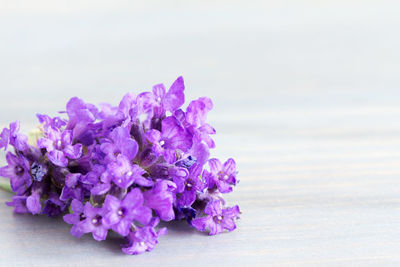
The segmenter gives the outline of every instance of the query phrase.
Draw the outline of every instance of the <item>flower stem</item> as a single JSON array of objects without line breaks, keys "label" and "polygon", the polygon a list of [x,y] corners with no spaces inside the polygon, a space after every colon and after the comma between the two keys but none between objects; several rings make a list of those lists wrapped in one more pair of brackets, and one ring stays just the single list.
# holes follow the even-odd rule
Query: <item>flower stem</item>
[{"label": "flower stem", "polygon": [[0,189],[1,189],[8,192],[13,193],[12,189],[11,188],[10,184],[6,183],[0,183]]}]

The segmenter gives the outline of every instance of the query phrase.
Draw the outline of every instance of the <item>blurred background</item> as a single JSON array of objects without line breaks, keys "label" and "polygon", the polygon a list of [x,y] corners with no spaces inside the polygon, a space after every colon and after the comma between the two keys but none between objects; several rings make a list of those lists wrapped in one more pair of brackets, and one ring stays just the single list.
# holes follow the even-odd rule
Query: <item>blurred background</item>
[{"label": "blurred background", "polygon": [[[35,113],[57,114],[72,95],[91,103],[111,102],[116,105],[125,93],[151,90],[152,85],[163,82],[168,86],[181,74],[185,79],[187,101],[202,96],[212,97],[215,107],[209,116],[210,123],[217,129],[215,156],[225,158],[232,156],[238,161],[241,183],[229,199],[240,204],[244,214],[237,232],[222,237],[213,243],[197,236],[187,237],[190,243],[200,255],[209,255],[210,263],[227,263],[217,255],[224,255],[235,264],[351,263],[392,263],[400,258],[394,251],[399,244],[400,200],[399,174],[400,137],[400,87],[400,5],[398,1],[328,1],[303,0],[282,1],[18,1],[0,0],[0,126],[6,126],[11,121],[20,120],[26,131],[36,126]],[[168,243],[184,238],[180,230],[172,229],[172,234],[165,238],[152,254],[165,259],[173,252]],[[60,223],[54,237],[64,240],[69,229]],[[47,256],[30,247],[28,251],[38,262]],[[21,240],[9,233],[1,238],[12,244]],[[95,243],[78,246],[89,254],[89,249],[101,248]],[[74,251],[75,240],[69,239],[65,256]],[[10,261],[18,252],[13,250],[0,255]],[[11,209],[1,206],[5,216],[11,216]],[[110,251],[103,250],[105,263]],[[21,223],[19,219],[11,219],[10,223]],[[43,224],[54,225],[44,219],[40,219]],[[140,259],[154,259],[149,255]],[[210,247],[220,252],[210,252]],[[36,225],[35,230],[43,229]]]}]

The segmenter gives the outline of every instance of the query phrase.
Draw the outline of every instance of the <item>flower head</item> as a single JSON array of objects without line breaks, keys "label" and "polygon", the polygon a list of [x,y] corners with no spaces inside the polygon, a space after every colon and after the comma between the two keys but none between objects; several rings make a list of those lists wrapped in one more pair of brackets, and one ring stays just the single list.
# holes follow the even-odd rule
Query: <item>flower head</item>
[{"label": "flower head", "polygon": [[79,238],[89,232],[96,241],[105,240],[110,229],[127,240],[122,249],[125,254],[137,254],[152,250],[158,242],[158,237],[167,233],[167,228],[157,228],[159,221],[184,220],[200,231],[208,230],[211,235],[235,229],[235,222],[240,212],[238,206],[225,208],[224,194],[231,192],[236,184],[236,162],[230,158],[223,164],[217,159],[208,159],[215,144],[211,137],[217,131],[207,123],[207,116],[214,106],[210,98],[202,97],[192,101],[185,108],[185,84],[182,77],[178,77],[168,89],[162,84],[157,84],[148,92],[126,94],[117,107],[105,102],[97,107],[77,97],[71,98],[59,117],[37,114],[40,125],[30,139],[19,131],[19,122],[14,122],[0,132],[0,149],[14,149],[6,155],[7,165],[0,168],[0,175],[10,179],[11,189],[16,193],[6,205],[14,207],[14,213],[45,214],[51,217],[63,216],[64,221],[71,226],[71,234]]},{"label": "flower head", "polygon": [[11,189],[19,195],[22,195],[32,184],[32,178],[30,174],[30,166],[29,162],[27,158],[20,154],[16,155],[8,151],[6,158],[8,165],[0,168],[0,176],[10,178]]},{"label": "flower head", "polygon": [[106,211],[104,219],[104,223],[115,231],[123,236],[127,236],[128,235],[133,221],[137,221],[145,225],[149,222],[152,217],[152,212],[150,208],[143,206],[144,198],[139,188],[135,188],[125,196],[123,200],[119,200],[119,199],[111,195],[107,195],[106,200],[105,198],[104,208]]},{"label": "flower head", "polygon": [[203,217],[196,218],[192,220],[192,225],[200,231],[205,231],[208,227],[209,231],[209,235],[215,235],[223,232],[223,230],[233,231],[236,227],[235,222],[234,224],[234,219],[238,218],[240,211],[238,205],[231,208],[222,209],[220,201],[216,200],[216,201],[209,202],[204,211],[207,216]]},{"label": "flower head", "polygon": [[135,164],[132,164],[126,156],[119,154],[115,162],[111,162],[108,166],[109,171],[113,177],[113,182],[120,187],[126,189],[134,183],[144,186],[151,186],[152,182],[144,177],[142,175],[146,172],[142,168]]},{"label": "flower head", "polygon": [[205,170],[204,176],[208,183],[208,188],[212,188],[216,186],[221,193],[228,193],[232,191],[232,186],[236,184],[236,164],[233,159],[229,159],[223,164],[217,159],[209,159],[208,163],[210,167],[210,172]]},{"label": "flower head", "polygon": [[109,229],[104,222],[104,218],[106,211],[106,209],[94,207],[87,201],[84,207],[83,214],[85,219],[79,222],[79,231],[83,233],[92,233],[93,238],[98,241],[105,240]]},{"label": "flower head", "polygon": [[153,228],[158,224],[159,220],[155,218],[152,223],[147,226],[143,227],[137,227],[130,232],[127,238],[128,244],[123,246],[122,250],[124,253],[133,255],[140,254],[144,252],[153,250],[155,246],[158,242],[158,237],[167,233],[167,229],[163,228],[157,231]]}]

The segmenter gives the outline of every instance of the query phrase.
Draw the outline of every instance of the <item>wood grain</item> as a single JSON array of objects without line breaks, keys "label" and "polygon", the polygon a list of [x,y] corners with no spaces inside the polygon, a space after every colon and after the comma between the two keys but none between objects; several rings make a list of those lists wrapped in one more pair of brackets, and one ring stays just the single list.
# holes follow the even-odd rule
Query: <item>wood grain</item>
[{"label": "wood grain", "polygon": [[[400,106],[400,74],[399,29],[398,3],[386,1],[302,1],[286,2],[268,1],[232,1],[188,3],[156,1],[146,4],[117,1],[111,5],[105,1],[83,2],[74,6],[60,6],[49,1],[21,1],[20,7],[9,3],[0,8],[0,87],[1,93],[0,124],[5,127],[10,120],[21,120],[26,131],[34,126],[34,112],[54,114],[63,108],[68,98],[77,95],[92,103],[107,101],[116,103],[126,91],[137,91],[163,81],[170,83],[180,74],[184,75],[187,87],[187,98],[191,99],[206,95],[213,98],[215,107],[209,118],[218,133],[215,139],[217,148],[212,155],[224,159],[232,155],[238,162],[240,184],[227,198],[231,204],[239,204],[243,212],[237,231],[212,237],[194,231],[183,222],[168,223],[169,231],[153,252],[138,256],[126,256],[121,253],[117,236],[100,243],[86,236],[79,240],[69,235],[70,227],[60,220],[39,216],[14,216],[11,208],[0,204],[0,266],[178,266],[295,266],[299,265],[332,266],[399,265],[400,227]],[[10,193],[0,192],[0,203],[10,200]],[[4,164],[4,152],[0,159]]]}]

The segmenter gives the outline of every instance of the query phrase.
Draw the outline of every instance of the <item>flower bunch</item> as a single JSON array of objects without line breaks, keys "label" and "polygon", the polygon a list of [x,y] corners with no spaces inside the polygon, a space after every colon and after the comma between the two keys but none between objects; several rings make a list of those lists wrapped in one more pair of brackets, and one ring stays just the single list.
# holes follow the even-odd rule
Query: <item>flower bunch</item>
[{"label": "flower bunch", "polygon": [[211,149],[215,147],[212,137],[216,130],[206,123],[207,113],[213,108],[212,100],[205,97],[190,102],[185,111],[181,107],[184,103],[184,81],[180,76],[167,91],[163,84],[155,85],[152,91],[138,94],[129,93],[125,95],[119,105],[102,104],[97,107],[76,97],[70,99],[66,106],[66,118],[37,115],[40,131],[32,141],[19,131],[19,122],[14,122],[0,133],[0,148],[14,147],[14,151],[6,154],[7,166],[0,168],[0,176],[9,178],[11,187],[15,194],[7,205],[13,206],[16,213],[46,214],[51,217],[63,215],[64,222],[72,225],[71,234],[78,237],[90,232],[96,241],[104,240],[111,229],[128,241],[122,247],[123,253],[136,254],[152,250],[157,243],[157,238],[167,232],[166,228],[156,227],[160,221],[166,221],[186,219],[189,224],[200,231],[207,231],[212,235],[236,229],[235,221],[240,213],[238,206],[227,207],[222,195],[231,192],[237,181],[235,160],[229,159],[224,163],[215,158],[209,159]]}]

